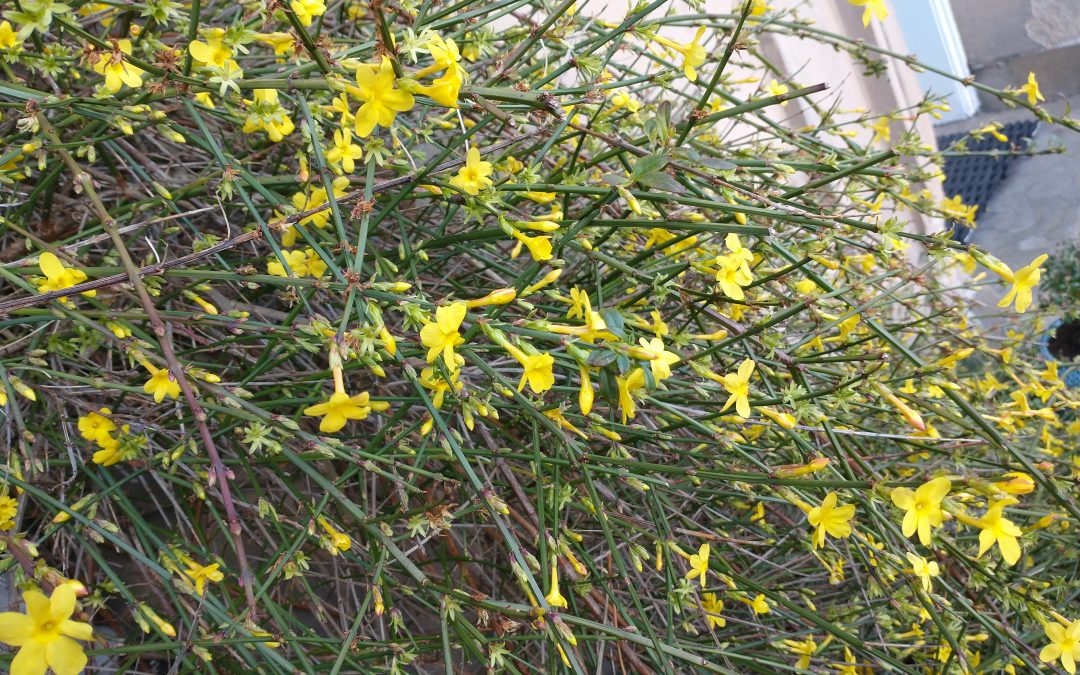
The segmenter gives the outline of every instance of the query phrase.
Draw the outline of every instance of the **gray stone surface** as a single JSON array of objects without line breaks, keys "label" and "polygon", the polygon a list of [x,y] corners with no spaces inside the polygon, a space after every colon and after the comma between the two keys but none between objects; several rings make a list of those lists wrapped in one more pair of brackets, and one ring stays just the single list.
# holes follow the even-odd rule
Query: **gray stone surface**
[{"label": "gray stone surface", "polygon": [[[1025,83],[1028,72],[1035,72],[1047,101],[1080,94],[1080,41],[1080,0],[950,0],[971,71],[979,81],[998,88],[1015,87]],[[980,101],[985,110],[1002,110],[1003,106],[996,98],[980,96]]]}]

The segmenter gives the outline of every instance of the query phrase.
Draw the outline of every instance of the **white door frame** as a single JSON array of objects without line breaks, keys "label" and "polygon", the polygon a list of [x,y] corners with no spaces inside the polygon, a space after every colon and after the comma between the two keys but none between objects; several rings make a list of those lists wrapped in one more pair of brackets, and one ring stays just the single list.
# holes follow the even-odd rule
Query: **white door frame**
[{"label": "white door frame", "polygon": [[[903,31],[909,52],[916,55],[919,61],[962,78],[970,77],[966,53],[948,0],[893,0],[890,5]],[[948,96],[951,111],[942,114],[941,124],[970,117],[978,111],[979,103],[974,89],[935,73],[921,72],[916,74],[921,89]]]}]

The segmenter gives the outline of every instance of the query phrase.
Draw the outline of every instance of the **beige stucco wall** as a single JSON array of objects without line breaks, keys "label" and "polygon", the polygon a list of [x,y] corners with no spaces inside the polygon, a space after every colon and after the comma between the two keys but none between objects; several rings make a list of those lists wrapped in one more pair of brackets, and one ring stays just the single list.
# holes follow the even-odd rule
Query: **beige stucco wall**
[{"label": "beige stucco wall", "polygon": [[[813,97],[816,103],[826,110],[838,102],[844,113],[839,116],[854,119],[865,115],[880,116],[895,110],[910,109],[922,100],[922,92],[913,72],[904,65],[888,59],[888,72],[879,79],[863,75],[863,67],[846,54],[814,40],[765,33],[761,46],[763,53],[781,72],[780,80],[791,78],[802,87],[825,82],[829,90]],[[868,42],[902,54],[907,53],[904,37],[897,19],[891,15],[883,22],[872,21],[869,27],[864,28],[861,21],[862,9],[843,0],[769,0],[776,10],[794,9],[803,18],[812,20],[818,28]],[[787,106],[767,111],[771,119],[794,129],[817,121],[817,114],[803,101],[793,101]],[[692,10],[680,1],[671,2],[672,13],[728,13],[741,6],[741,0],[706,0],[701,10]],[[910,230],[922,233],[938,231],[944,226],[941,220],[906,211],[901,218],[911,221]],[[924,142],[936,147],[934,131],[930,119],[924,115],[914,125]],[[673,40],[687,42],[693,37],[694,28],[666,26],[662,34]],[[625,6],[609,4],[597,10],[598,16],[609,21],[620,21],[625,15]],[[740,69],[737,56],[730,66],[736,79],[749,75],[771,79],[767,74]],[[892,122],[892,137],[898,138],[913,122],[899,120]],[[938,198],[942,198],[940,181],[912,188],[928,187]],[[864,129],[857,139],[861,144],[870,142],[873,132]],[[724,46],[717,41],[713,49],[713,59],[719,58]],[[756,83],[746,85],[747,98],[759,88]],[[706,79],[713,73],[708,63],[703,69]],[[878,144],[883,150],[887,144],[878,140]]]},{"label": "beige stucco wall", "polygon": [[[881,78],[866,77],[863,67],[846,54],[814,40],[770,34],[763,41],[764,51],[788,73],[793,74],[801,86],[824,83],[830,87],[827,93],[816,97],[819,106],[827,108],[836,101],[841,110],[849,112],[840,116],[852,118],[864,115],[880,116],[895,110],[910,109],[922,100],[922,92],[914,74],[908,66],[887,58],[888,70]],[[771,0],[774,7],[795,9],[801,17],[813,20],[817,28],[864,41],[901,54],[908,53],[900,25],[892,14],[882,22],[872,21],[867,28],[861,24],[862,9],[842,0],[819,0],[809,3],[802,0]],[[912,125],[926,144],[936,147],[935,135],[930,117],[923,115],[915,123],[904,119],[891,121],[892,138],[897,138]],[[942,220],[907,211],[902,216],[911,222],[910,230],[922,233],[937,231],[943,227]],[[800,124],[813,123],[818,117],[811,107],[800,101]],[[924,185],[938,198],[942,197],[940,181]],[[869,143],[873,133],[864,129],[857,139],[860,143]],[[888,146],[884,141],[877,141],[882,150]]]}]

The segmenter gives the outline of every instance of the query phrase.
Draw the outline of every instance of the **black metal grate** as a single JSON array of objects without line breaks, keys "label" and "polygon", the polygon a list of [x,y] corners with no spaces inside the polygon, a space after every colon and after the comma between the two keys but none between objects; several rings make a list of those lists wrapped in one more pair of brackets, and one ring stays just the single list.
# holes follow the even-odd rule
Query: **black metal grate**
[{"label": "black metal grate", "polygon": [[[1022,157],[1008,155],[1000,156],[979,154],[971,156],[945,156],[943,169],[946,177],[943,188],[947,198],[959,194],[966,205],[978,205],[976,219],[986,212],[988,202],[998,188],[1007,178],[1012,165]],[[938,138],[939,148],[944,151],[959,140],[966,138],[967,151],[983,153],[998,151],[1005,152],[1027,148],[1036,132],[1038,124],[1037,119],[1006,124],[999,131],[1009,139],[1008,143],[1001,142],[989,134],[984,134],[982,139],[977,140],[969,136],[969,132],[946,135]],[[953,237],[962,242],[967,241],[972,233],[971,229],[958,223],[954,223]]]}]

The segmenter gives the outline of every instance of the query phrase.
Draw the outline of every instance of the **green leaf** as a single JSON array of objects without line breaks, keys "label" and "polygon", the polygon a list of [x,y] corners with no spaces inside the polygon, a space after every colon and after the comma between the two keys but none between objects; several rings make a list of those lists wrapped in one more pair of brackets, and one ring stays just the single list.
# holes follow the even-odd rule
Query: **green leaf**
[{"label": "green leaf", "polygon": [[662,171],[670,162],[670,157],[665,154],[656,153],[640,158],[635,164],[633,170],[632,175],[635,180],[640,180],[641,177],[656,172]]},{"label": "green leaf", "polygon": [[601,316],[604,320],[607,326],[607,330],[617,336],[621,339],[625,339],[626,335],[625,330],[625,322],[621,314],[615,308],[605,308],[600,311]]},{"label": "green leaf", "polygon": [[646,188],[681,194],[684,190],[683,186],[669,173],[662,171],[656,171],[641,176],[636,179],[639,184]]}]

